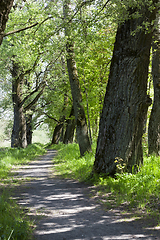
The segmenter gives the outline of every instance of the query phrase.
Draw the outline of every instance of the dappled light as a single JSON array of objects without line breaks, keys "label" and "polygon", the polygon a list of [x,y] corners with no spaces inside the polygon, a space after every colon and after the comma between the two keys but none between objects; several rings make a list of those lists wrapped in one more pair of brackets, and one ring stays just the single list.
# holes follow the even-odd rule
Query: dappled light
[{"label": "dappled light", "polygon": [[47,155],[37,161],[32,162],[29,166],[23,166],[23,168],[19,169],[19,174],[17,177],[29,178],[30,181],[18,188],[15,194],[20,205],[28,209],[29,207],[28,214],[36,220],[37,226],[34,233],[36,238],[40,240],[46,239],[47,240],[51,239],[58,240],[63,239],[72,240],[109,239],[156,239],[156,237],[151,235],[151,230],[142,228],[141,224],[137,224],[136,220],[129,215],[125,214],[124,215],[122,220],[120,211],[104,211],[101,204],[95,201],[95,199],[89,198],[89,189],[87,185],[69,179],[65,180],[55,177],[51,168],[55,162],[52,160],[55,154],[55,150],[49,150]]},{"label": "dappled light", "polygon": [[0,240],[37,240],[71,240],[144,239],[149,240],[160,239],[160,9],[159,0],[98,0],[66,0],[62,1],[28,0],[0,0]]}]

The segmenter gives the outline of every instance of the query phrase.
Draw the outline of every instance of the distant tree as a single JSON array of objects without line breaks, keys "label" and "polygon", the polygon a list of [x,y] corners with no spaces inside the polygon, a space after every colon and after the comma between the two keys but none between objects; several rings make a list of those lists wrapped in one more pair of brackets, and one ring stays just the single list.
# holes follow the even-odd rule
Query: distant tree
[{"label": "distant tree", "polygon": [[67,56],[66,58],[68,71],[69,78],[71,89],[72,96],[73,100],[73,104],[75,117],[76,128],[77,134],[77,138],[79,146],[81,157],[85,152],[90,151],[91,151],[91,145],[88,134],[88,130],[84,108],[82,102],[82,96],[80,86],[77,69],[75,58],[74,46],[74,42],[72,34],[72,25],[68,24],[71,17],[70,11],[71,13],[70,4],[71,4],[70,0],[65,0],[64,3],[64,13],[65,31],[65,35],[67,40],[66,44],[66,48]]},{"label": "distant tree", "polygon": [[[33,71],[36,64],[30,69],[25,72],[13,58],[12,63],[11,73],[12,77],[12,98],[14,113],[14,119],[12,132],[11,141],[11,147],[15,147],[26,148],[28,144],[32,143],[31,142],[32,136],[32,127],[31,122],[33,113],[31,112],[35,109],[35,105],[42,94],[44,90],[45,86],[45,82],[43,81],[37,85],[34,89],[35,90],[28,89],[30,90],[24,98],[23,89],[26,75]],[[30,97],[34,94],[36,94],[37,95],[32,98]],[[29,109],[31,113],[26,113]],[[29,99],[29,103],[26,103],[28,100]]]},{"label": "distant tree", "polygon": [[66,121],[66,130],[64,136],[63,142],[64,144],[73,143],[73,140],[75,128],[75,124],[74,109],[72,105],[71,111],[69,117]]},{"label": "distant tree", "polygon": [[26,123],[24,114],[23,109],[23,105],[21,104],[22,100],[22,86],[24,78],[24,76],[21,72],[19,67],[18,64],[13,61],[13,66],[11,72],[13,80],[12,83],[12,98],[14,110],[14,120],[12,133],[11,140],[11,147],[20,147],[24,148],[27,146],[26,131]]},{"label": "distant tree", "polygon": [[119,25],[116,36],[113,55],[111,63],[109,79],[107,85],[103,108],[99,128],[99,133],[94,165],[94,171],[98,173],[103,173],[111,175],[115,174],[117,164],[120,163],[123,167],[131,173],[133,169],[136,171],[143,161],[142,140],[144,120],[145,120],[148,108],[151,103],[151,99],[147,95],[147,88],[148,70],[150,55],[150,51],[153,33],[152,28],[152,23],[156,16],[156,0],[154,0],[150,5],[145,1],[139,5],[127,8],[129,18]]}]

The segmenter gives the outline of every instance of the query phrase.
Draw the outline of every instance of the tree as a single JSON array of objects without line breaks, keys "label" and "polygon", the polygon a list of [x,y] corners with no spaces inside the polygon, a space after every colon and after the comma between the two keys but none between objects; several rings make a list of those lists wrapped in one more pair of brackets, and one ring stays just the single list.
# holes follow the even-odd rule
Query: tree
[{"label": "tree", "polygon": [[[37,85],[39,84],[38,79],[35,78],[34,70],[38,71],[43,74],[45,68],[48,64],[48,62],[44,63],[45,60],[41,58],[41,62],[42,63],[38,62],[43,53],[44,49],[46,46],[46,31],[44,31],[44,19],[42,22],[42,17],[41,12],[45,7],[38,2],[40,1],[28,1],[21,5],[21,0],[13,9],[8,22],[8,26],[7,30],[9,33],[13,33],[15,27],[22,30],[21,26],[28,22],[33,25],[36,26],[33,22],[35,22],[35,16],[37,17],[37,21],[40,19],[42,23],[35,29],[28,27],[25,33],[21,31],[15,35],[7,36],[3,42],[1,58],[1,61],[4,65],[4,61],[10,70],[12,77],[12,96],[14,112],[14,119],[11,143],[12,147],[27,147],[26,134],[29,144],[31,141],[31,136],[32,132],[31,125],[32,113],[39,98],[42,94],[44,89],[44,82],[41,90]],[[27,88],[24,83],[26,80],[30,84],[30,89]],[[26,116],[27,117],[27,129],[26,127]],[[27,116],[24,115],[27,110]],[[44,12],[44,18],[46,17]]]},{"label": "tree", "polygon": [[74,109],[72,105],[71,111],[69,117],[70,118],[66,120],[67,124],[66,125],[66,130],[64,136],[63,142],[64,144],[73,143],[73,140],[75,128],[75,124]]},{"label": "tree", "polygon": [[151,154],[155,153],[156,155],[160,155],[160,103],[159,105],[160,101],[160,17],[159,13],[157,13],[155,25],[153,42],[152,43],[152,50],[153,54],[152,61],[152,72],[154,91],[154,100],[150,118],[149,122],[148,135],[148,153]]},{"label": "tree", "polygon": [[[110,73],[105,96],[102,114],[101,116],[99,128],[99,133],[94,165],[94,171],[98,173],[103,173],[113,175],[116,173],[116,167],[117,163],[120,163],[130,172],[137,169],[143,161],[142,140],[144,120],[145,120],[148,108],[151,103],[151,99],[147,95],[147,90],[148,68],[150,55],[150,51],[152,39],[152,22],[155,18],[155,11],[156,13],[155,4],[158,2],[154,0],[150,6],[145,2],[138,6],[130,7],[128,9],[129,19],[120,24],[117,31],[112,60],[111,62]],[[135,18],[138,10],[140,15]]]},{"label": "tree", "polygon": [[[35,105],[42,94],[44,90],[45,86],[45,84],[44,80],[37,86],[36,86],[34,90],[29,89],[27,90],[31,90],[26,94],[28,95],[24,97],[23,91],[23,87],[25,80],[26,75],[31,73],[34,69],[37,63],[36,61],[33,67],[34,68],[29,69],[25,72],[14,59],[12,61],[13,65],[11,70],[12,78],[12,97],[14,113],[14,120],[12,133],[11,140],[11,147],[19,147],[23,148],[27,147],[27,145],[31,143],[32,136],[31,121],[33,113],[28,114],[30,113],[25,114],[27,110],[31,111],[35,109]],[[32,100],[31,96],[34,94],[36,94]],[[26,103],[29,98],[29,102],[27,105]],[[27,118],[27,123],[26,121]]]},{"label": "tree", "polygon": [[6,22],[7,24],[9,14],[14,1],[15,0],[1,0],[0,3],[0,45],[2,44],[4,33],[6,26]]},{"label": "tree", "polygon": [[82,103],[82,97],[80,87],[75,59],[74,48],[74,43],[71,29],[72,25],[71,24],[67,24],[67,20],[68,22],[70,18],[70,0],[65,0],[64,3],[64,10],[65,30],[65,35],[67,39],[66,42],[66,49],[67,55],[66,59],[67,61],[67,65],[70,83],[72,96],[73,100],[73,104],[75,117],[77,136],[77,138],[79,146],[81,157],[85,152],[90,151],[91,151],[91,144],[89,140],[88,134],[88,130],[87,125],[85,113]]},{"label": "tree", "polygon": [[14,110],[14,120],[12,133],[11,140],[11,147],[19,147],[24,148],[27,146],[26,131],[26,123],[23,109],[22,100],[22,86],[24,78],[24,76],[20,71],[20,69],[17,63],[14,62],[14,59],[13,61],[13,67],[11,72],[13,80],[12,83],[12,98]]}]

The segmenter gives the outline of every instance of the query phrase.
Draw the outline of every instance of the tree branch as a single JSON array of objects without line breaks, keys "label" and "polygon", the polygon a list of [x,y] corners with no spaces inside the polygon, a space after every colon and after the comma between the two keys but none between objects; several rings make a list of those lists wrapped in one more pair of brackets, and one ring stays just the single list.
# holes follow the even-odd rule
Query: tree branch
[{"label": "tree branch", "polygon": [[36,87],[36,89],[30,93],[30,94],[25,97],[21,103],[21,107],[25,102],[25,101],[35,93],[39,91],[38,90],[46,83],[44,81],[42,82],[37,86],[39,87]]},{"label": "tree branch", "polygon": [[5,33],[4,32],[3,37],[5,37],[9,35],[17,33],[31,28],[38,25],[42,25],[43,23],[49,19],[53,18],[51,17],[47,17],[47,18],[43,20],[43,21],[39,23],[40,22],[37,22],[29,26],[19,29],[11,31],[7,33]]},{"label": "tree branch", "polygon": [[58,124],[59,122],[59,121],[52,117],[47,114],[48,113],[43,112],[41,112],[49,118],[57,122]]},{"label": "tree branch", "polygon": [[34,129],[35,129],[40,126],[41,123],[44,123],[44,121],[42,120],[40,121],[34,125]]},{"label": "tree branch", "polygon": [[29,103],[25,108],[24,106],[24,111],[26,111],[30,109],[31,109],[31,108],[38,100],[42,94],[44,90],[45,86],[45,84],[42,89],[33,100],[33,101]]},{"label": "tree branch", "polygon": [[107,0],[105,4],[103,6],[99,11],[96,15],[95,13],[95,15],[91,21],[90,22],[94,21],[96,18],[104,9],[110,1],[111,0]]},{"label": "tree branch", "polygon": [[38,22],[36,23],[35,23],[31,25],[20,29],[14,30],[4,34],[3,36],[5,37],[9,35],[17,33],[31,28],[39,24]]}]

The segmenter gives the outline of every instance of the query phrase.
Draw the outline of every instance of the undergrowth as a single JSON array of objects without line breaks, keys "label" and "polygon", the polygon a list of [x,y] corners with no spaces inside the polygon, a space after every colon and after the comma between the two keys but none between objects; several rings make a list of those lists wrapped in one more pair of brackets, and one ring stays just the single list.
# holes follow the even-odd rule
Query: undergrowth
[{"label": "undergrowth", "polygon": [[63,177],[76,179],[80,181],[89,181],[96,186],[98,190],[98,194],[102,197],[109,196],[109,198],[113,200],[114,205],[118,206],[125,203],[128,208],[133,208],[142,209],[149,212],[160,212],[160,157],[152,156],[149,157],[145,156],[144,159],[144,164],[141,169],[137,174],[125,173],[117,173],[115,178],[104,176],[106,175],[93,175],[91,179],[90,178],[93,166],[94,161],[96,144],[92,145],[93,153],[87,153],[84,157],[80,158],[79,153],[78,144],[70,144],[66,145],[60,144],[55,147],[58,151],[55,161],[55,166],[57,174]]},{"label": "undergrowth", "polygon": [[[25,164],[32,160],[37,156],[44,154],[45,152],[43,145],[37,144],[31,144],[26,149],[10,148],[0,148],[0,240],[29,240],[31,237],[32,222],[28,219],[22,209],[16,204],[15,200],[12,199],[11,194],[11,185],[14,181],[13,180],[14,177],[10,170],[15,165],[20,165]],[[7,181],[7,179],[12,179],[12,181]]]}]

